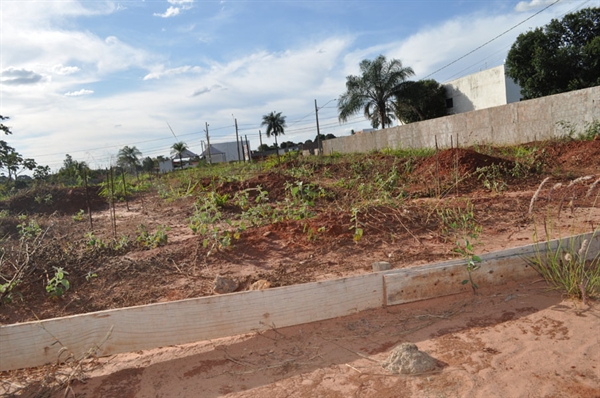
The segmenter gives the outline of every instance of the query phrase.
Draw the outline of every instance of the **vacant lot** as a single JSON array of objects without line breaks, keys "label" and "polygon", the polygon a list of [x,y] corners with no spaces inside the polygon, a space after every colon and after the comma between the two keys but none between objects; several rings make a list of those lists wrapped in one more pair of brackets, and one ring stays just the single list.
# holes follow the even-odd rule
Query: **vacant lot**
[{"label": "vacant lot", "polygon": [[[536,231],[539,239],[592,231],[600,226],[600,140],[535,143],[509,148],[484,147],[426,152],[392,151],[362,155],[272,159],[253,165],[230,165],[181,171],[165,176],[130,180],[127,194],[111,208],[102,188],[82,188],[39,187],[1,202],[2,277],[10,281],[17,271],[21,272],[9,294],[5,293],[0,308],[0,322],[6,324],[100,310],[215,294],[212,285],[217,274],[234,280],[242,291],[261,279],[276,287],[369,272],[373,261],[389,261],[395,269],[459,257],[468,240],[475,254],[532,243]],[[223,384],[211,396],[237,392],[268,385],[274,380],[291,380],[285,389],[261,396],[311,396],[301,393],[313,372],[323,372],[319,386],[325,383],[329,357],[310,351],[301,340],[293,341],[304,348],[292,373],[276,361],[265,376],[263,366],[251,366],[237,356],[202,359],[210,369],[232,362],[244,367],[218,370],[232,375],[261,373],[267,381]],[[364,367],[368,362],[351,365],[343,355],[333,362],[350,366],[346,376],[357,380],[350,391],[324,390],[322,396],[374,396],[380,376],[362,383],[360,374],[375,372]],[[527,290],[536,304],[519,306],[489,317],[495,321],[486,326],[499,333],[505,312],[535,323],[540,311],[562,303],[557,295],[541,298]],[[355,323],[356,335],[386,333],[386,321],[378,322],[378,312],[343,322]],[[447,344],[476,317],[472,311],[462,311],[472,315],[462,319],[460,326],[431,330],[438,344]],[[479,391],[477,384],[488,379],[469,379],[467,366],[457,382],[470,389],[447,390],[446,395],[433,385],[433,396],[461,396],[465,392]],[[421,309],[437,320],[464,306],[473,309],[495,294],[509,296],[513,291],[488,294],[445,310]],[[335,334],[324,337],[362,354],[383,354],[403,338],[387,339],[376,349],[343,345]],[[464,353],[477,347],[488,358],[505,349],[466,342]],[[575,384],[588,396],[594,383]],[[585,315],[598,326],[598,314],[595,310]],[[598,374],[590,373],[585,380],[598,382]],[[443,371],[445,383],[450,383],[452,372]],[[579,311],[566,311],[565,323]],[[102,396],[101,390],[88,390],[89,396]],[[275,332],[264,337],[276,341],[281,337]],[[138,396],[156,396],[157,389]],[[453,367],[452,357],[440,359]],[[395,388],[387,380],[380,388]],[[91,209],[93,227],[89,221],[87,207]],[[15,380],[26,375],[12,372]],[[61,280],[57,268],[66,271]],[[588,355],[599,355],[590,348]]]}]

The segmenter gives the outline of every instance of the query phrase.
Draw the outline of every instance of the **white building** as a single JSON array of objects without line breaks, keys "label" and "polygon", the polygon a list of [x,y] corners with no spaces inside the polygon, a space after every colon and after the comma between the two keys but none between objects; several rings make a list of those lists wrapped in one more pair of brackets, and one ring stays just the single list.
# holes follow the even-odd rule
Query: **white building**
[{"label": "white building", "polygon": [[212,148],[215,148],[219,152],[224,154],[224,161],[228,162],[242,160],[249,160],[250,149],[249,142],[243,141],[245,140],[240,140],[238,148],[238,142],[231,142],[217,143],[211,144],[211,155],[212,153]]},{"label": "white building", "polygon": [[446,98],[447,110],[449,115],[498,106],[520,101],[522,97],[520,93],[520,87],[510,78],[505,73],[505,69],[504,64],[500,66],[478,72],[449,82],[443,85],[447,88]]}]

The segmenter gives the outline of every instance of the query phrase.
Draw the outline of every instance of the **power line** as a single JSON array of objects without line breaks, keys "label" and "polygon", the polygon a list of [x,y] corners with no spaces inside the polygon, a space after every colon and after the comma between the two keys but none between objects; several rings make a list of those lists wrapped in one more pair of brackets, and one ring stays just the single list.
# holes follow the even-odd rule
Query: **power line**
[{"label": "power line", "polygon": [[524,20],[517,24],[500,34],[471,51],[464,55],[449,63],[433,72],[421,79],[422,80],[426,79],[461,60],[478,50],[502,36],[536,16],[561,1],[562,0],[556,0],[555,2],[547,6]]}]

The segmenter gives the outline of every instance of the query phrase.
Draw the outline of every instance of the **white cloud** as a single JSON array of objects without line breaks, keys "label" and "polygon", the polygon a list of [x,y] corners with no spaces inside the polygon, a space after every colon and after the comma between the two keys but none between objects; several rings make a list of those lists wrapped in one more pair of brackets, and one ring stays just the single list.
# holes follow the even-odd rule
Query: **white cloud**
[{"label": "white cloud", "polygon": [[160,17],[165,18],[173,17],[179,15],[180,11],[180,9],[179,8],[170,6],[163,14],[157,13],[155,13],[152,15]]},{"label": "white cloud", "polygon": [[175,68],[153,72],[152,72],[144,76],[143,80],[159,79],[163,77],[173,76],[188,73],[200,73],[202,70],[202,68],[195,66],[184,66],[182,67]]},{"label": "white cloud", "polygon": [[94,93],[94,91],[93,90],[81,89],[81,90],[70,92],[65,93],[64,95],[67,96],[76,96],[89,95]]},{"label": "white cloud", "polygon": [[1,80],[2,84],[9,85],[26,85],[35,84],[40,82],[44,80],[44,76],[31,70],[23,69],[18,69],[10,67],[2,71],[1,76]]},{"label": "white cloud", "polygon": [[538,9],[556,2],[556,0],[531,0],[529,1],[520,1],[515,7],[515,11],[520,12],[524,12],[529,11],[534,9]]},{"label": "white cloud", "polygon": [[168,0],[168,1],[170,4],[188,6],[188,7],[191,6],[194,2],[194,0]]},{"label": "white cloud", "polygon": [[191,95],[191,97],[196,97],[210,92],[217,89],[223,89],[222,85],[216,84],[210,87],[204,87],[193,91],[193,92]]},{"label": "white cloud", "polygon": [[52,67],[52,72],[59,75],[70,75],[76,73],[80,71],[80,68],[76,66],[64,66],[61,64],[57,64]]}]

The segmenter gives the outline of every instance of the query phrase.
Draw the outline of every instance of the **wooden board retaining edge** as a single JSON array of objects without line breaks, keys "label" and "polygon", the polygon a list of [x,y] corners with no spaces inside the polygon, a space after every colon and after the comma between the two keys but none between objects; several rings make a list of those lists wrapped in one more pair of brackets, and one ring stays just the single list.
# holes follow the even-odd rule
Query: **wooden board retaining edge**
[{"label": "wooden board retaining edge", "polygon": [[111,310],[19,324],[0,326],[0,371],[57,363],[60,353],[60,360],[65,360],[71,353],[76,360],[91,350],[99,356],[179,344],[248,333],[273,327],[282,327],[328,319],[383,306],[382,276],[378,273],[361,276],[257,291],[251,291]]},{"label": "wooden board retaining edge", "polygon": [[[406,269],[384,275],[385,305],[394,305],[460,293],[471,289],[470,284],[461,284],[468,276],[464,259],[428,265],[413,269]],[[564,248],[574,248],[575,252],[579,250],[583,241],[587,239],[590,245],[587,251],[588,259],[597,256],[600,251],[600,233],[589,233],[538,244],[534,244],[481,255],[480,269],[473,272],[473,279],[479,287],[486,287],[492,285],[498,285],[535,276],[537,272],[529,266],[524,259],[534,257],[539,253],[556,250],[560,245]]]},{"label": "wooden board retaining edge", "polygon": [[[19,324],[0,326],[0,371],[38,366],[63,360],[70,355],[77,359],[91,350],[99,356],[179,344],[248,333],[275,327],[284,327],[349,315],[363,310],[456,293],[467,287],[460,284],[466,274],[463,261],[452,261],[406,270],[394,270],[334,280],[256,291],[252,291],[111,310]],[[496,283],[510,279],[518,279],[534,272],[525,265],[521,257],[534,255],[537,250],[546,250],[544,245],[531,245],[482,255],[482,268],[473,274],[479,284]],[[600,234],[595,234],[588,254],[592,256],[600,251]],[[560,242],[578,242],[592,238],[592,233],[565,239]],[[559,244],[559,240],[548,243],[553,249]],[[408,290],[409,285],[419,287]]]}]

